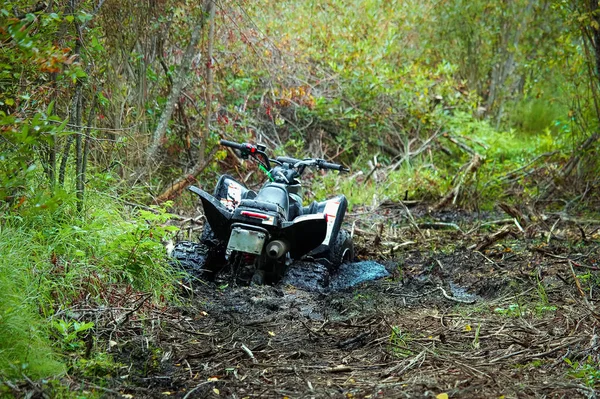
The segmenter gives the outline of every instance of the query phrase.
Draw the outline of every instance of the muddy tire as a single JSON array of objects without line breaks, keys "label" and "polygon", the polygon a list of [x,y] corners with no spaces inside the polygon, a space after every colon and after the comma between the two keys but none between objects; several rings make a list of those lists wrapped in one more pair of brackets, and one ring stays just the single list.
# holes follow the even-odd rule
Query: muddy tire
[{"label": "muddy tire", "polygon": [[206,245],[211,246],[215,246],[222,245],[221,241],[217,239],[212,229],[208,223],[204,223],[203,229],[202,233],[200,237],[200,242],[205,244]]},{"label": "muddy tire", "polygon": [[347,230],[340,230],[338,234],[334,244],[331,250],[329,259],[331,263],[331,267],[330,271],[337,271],[342,263],[351,262],[354,260],[354,250],[352,238],[350,234]]},{"label": "muddy tire", "polygon": [[209,254],[210,250],[208,246],[202,243],[198,243],[186,241],[181,241],[176,243],[171,253],[171,263],[174,267],[178,267],[190,274],[194,276],[201,276],[206,270],[206,266],[209,259]]}]

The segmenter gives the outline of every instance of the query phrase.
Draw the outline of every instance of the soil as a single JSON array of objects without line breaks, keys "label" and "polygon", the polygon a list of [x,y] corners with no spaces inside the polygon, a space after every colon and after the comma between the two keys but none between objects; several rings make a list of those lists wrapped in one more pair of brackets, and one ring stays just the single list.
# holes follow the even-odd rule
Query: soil
[{"label": "soil", "polygon": [[[597,227],[589,222],[563,221],[554,216],[523,226],[502,219],[507,216],[500,213],[430,212],[424,207],[408,210],[397,203],[374,209],[354,209],[347,219],[347,228],[353,231],[360,273],[353,273],[351,264],[345,271],[352,277],[330,276],[330,285],[324,288],[325,269],[309,262],[297,265],[278,286],[242,287],[199,282],[193,285],[185,304],[155,312],[137,333],[121,337],[110,351],[123,366],[109,388],[104,388],[107,395],[143,398],[221,398],[381,398],[592,398],[600,385],[598,324],[600,319],[594,305],[598,294],[600,243]],[[360,279],[374,270],[372,277]]]}]

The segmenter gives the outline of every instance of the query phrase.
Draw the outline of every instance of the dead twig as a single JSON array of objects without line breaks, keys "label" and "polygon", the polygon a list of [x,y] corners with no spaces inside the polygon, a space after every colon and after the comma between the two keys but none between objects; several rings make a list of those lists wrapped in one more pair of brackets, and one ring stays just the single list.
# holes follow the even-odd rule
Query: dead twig
[{"label": "dead twig", "polygon": [[568,260],[568,264],[569,264],[572,275],[573,278],[577,289],[579,293],[582,298],[586,303],[587,305],[587,296],[583,290],[580,283],[579,279],[576,274],[573,267],[573,262],[570,260]]},{"label": "dead twig", "polygon": [[442,295],[447,299],[456,302],[466,304],[473,304],[477,302],[474,300],[464,300],[453,297],[448,295],[444,288],[440,286],[438,286],[437,289],[439,289],[442,293]]},{"label": "dead twig", "polygon": [[407,363],[406,361],[401,362],[394,366],[384,371],[380,374],[380,377],[385,378],[390,376],[394,374],[400,376],[415,366],[420,360],[421,364],[425,359],[426,350],[421,352]]},{"label": "dead twig", "polygon": [[479,168],[483,163],[484,158],[480,154],[475,154],[472,158],[468,164],[463,165],[464,171],[460,175],[458,181],[438,203],[434,205],[433,209],[438,210],[446,206],[450,201],[453,204],[455,204],[459,195],[462,185],[465,183],[467,176],[474,174]]},{"label": "dead twig", "polygon": [[419,228],[426,229],[442,230],[447,229],[453,229],[462,232],[461,228],[458,225],[454,223],[440,222],[425,222],[423,223],[419,223],[418,226]]},{"label": "dead twig", "polygon": [[342,365],[338,365],[338,366],[331,367],[324,369],[324,372],[331,373],[335,373],[350,372],[354,370],[351,367]]},{"label": "dead twig", "polygon": [[246,344],[241,344],[241,348],[248,356],[252,361],[253,363],[257,363],[257,361],[253,353],[249,348],[244,345]]},{"label": "dead twig", "polygon": [[423,239],[427,239],[426,238],[424,234],[419,227],[414,218],[412,214],[408,208],[404,203],[403,201],[399,201],[400,204],[403,208],[406,213],[410,223],[419,233]]}]

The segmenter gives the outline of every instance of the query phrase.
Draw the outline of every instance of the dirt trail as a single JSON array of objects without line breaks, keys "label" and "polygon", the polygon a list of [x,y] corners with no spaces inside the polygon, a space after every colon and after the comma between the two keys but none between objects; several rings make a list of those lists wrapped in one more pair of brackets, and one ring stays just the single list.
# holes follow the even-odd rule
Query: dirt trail
[{"label": "dirt trail", "polygon": [[387,207],[373,213],[363,210],[350,215],[361,259],[379,259],[391,276],[340,291],[310,291],[283,283],[275,287],[218,287],[212,284],[197,284],[189,305],[163,313],[156,322],[118,348],[118,361],[129,365],[126,378],[117,378],[112,391],[139,397],[203,398],[207,397],[318,398],[325,397],[366,398],[385,397],[402,398],[440,397],[473,398],[562,398],[593,397],[600,382],[598,324],[599,316],[594,307],[600,244],[594,226],[557,223],[549,239],[544,223],[523,232],[513,225],[509,233],[496,241],[490,236],[507,227],[500,222],[481,227],[487,221],[498,220],[500,215],[432,214],[413,209],[413,222],[401,208]]}]

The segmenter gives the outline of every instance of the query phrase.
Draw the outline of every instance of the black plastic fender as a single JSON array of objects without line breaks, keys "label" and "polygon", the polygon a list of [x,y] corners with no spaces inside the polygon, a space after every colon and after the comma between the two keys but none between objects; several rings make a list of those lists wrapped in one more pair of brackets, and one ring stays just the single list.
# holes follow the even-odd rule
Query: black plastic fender
[{"label": "black plastic fender", "polygon": [[331,248],[335,243],[343,221],[347,208],[348,203],[346,198],[344,195],[340,195],[333,198],[317,203],[314,211],[326,214],[327,224],[326,229],[326,233],[320,245],[313,249],[310,254],[313,256],[317,256],[328,255]]},{"label": "black plastic fender", "polygon": [[325,214],[320,213],[316,214],[299,216],[291,222],[285,222],[280,235],[290,242],[290,256],[294,259],[298,259],[320,245],[326,237],[327,231],[327,222]]},{"label": "black plastic fender", "polygon": [[189,189],[200,197],[204,210],[205,216],[215,235],[219,239],[226,242],[229,239],[232,213],[225,208],[216,198],[196,186],[190,186]]}]

